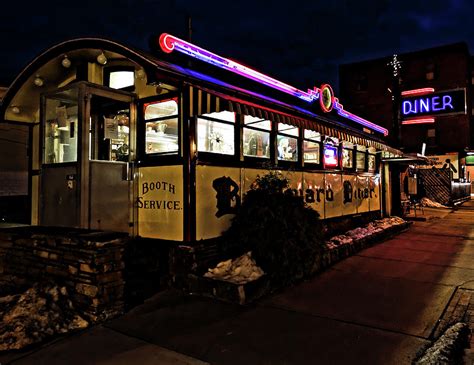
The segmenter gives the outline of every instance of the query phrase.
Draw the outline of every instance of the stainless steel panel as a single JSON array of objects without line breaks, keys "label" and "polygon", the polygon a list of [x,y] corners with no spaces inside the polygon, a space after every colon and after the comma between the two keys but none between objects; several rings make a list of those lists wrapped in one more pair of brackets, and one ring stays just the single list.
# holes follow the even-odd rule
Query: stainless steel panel
[{"label": "stainless steel panel", "polygon": [[129,165],[124,162],[90,161],[90,171],[91,175],[90,182],[90,229],[96,229],[129,232],[130,213],[131,205],[129,197],[130,181],[126,180],[126,172]]},{"label": "stainless steel panel", "polygon": [[78,178],[76,166],[55,166],[53,167],[43,167],[41,173],[40,224],[48,226],[58,226],[79,227],[78,213],[79,199]]}]

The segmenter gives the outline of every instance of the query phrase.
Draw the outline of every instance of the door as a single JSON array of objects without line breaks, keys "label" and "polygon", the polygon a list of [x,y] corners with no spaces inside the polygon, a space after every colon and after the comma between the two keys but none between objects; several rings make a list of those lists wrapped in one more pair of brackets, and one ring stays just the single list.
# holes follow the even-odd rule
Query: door
[{"label": "door", "polygon": [[119,231],[132,233],[134,224],[134,207],[132,203],[134,194],[133,169],[135,129],[133,97],[122,93],[118,94],[113,92],[89,88],[87,95],[86,116],[89,123],[88,142],[89,146],[88,151],[89,157],[88,228],[93,229]]},{"label": "door", "polygon": [[119,231],[133,233],[135,219],[133,169],[136,133],[134,95],[127,92],[119,91],[83,82],[79,82],[72,87],[42,96],[42,156],[40,186],[40,225],[48,225]]}]

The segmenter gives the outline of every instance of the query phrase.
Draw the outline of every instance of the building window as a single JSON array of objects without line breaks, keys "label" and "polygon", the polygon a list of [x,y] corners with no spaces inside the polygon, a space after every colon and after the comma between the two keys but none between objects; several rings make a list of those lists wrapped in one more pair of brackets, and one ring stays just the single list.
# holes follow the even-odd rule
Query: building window
[{"label": "building window", "polygon": [[321,142],[321,133],[314,131],[305,129],[304,132],[303,151],[303,155],[304,163],[320,164]]},{"label": "building window", "polygon": [[144,105],[144,114],[146,135],[145,140],[145,150],[146,154],[178,153],[178,119],[178,101],[176,98],[168,100],[150,103]]},{"label": "building window", "polygon": [[235,141],[234,137],[235,127],[235,113],[226,111],[222,112],[206,114],[199,117],[197,121],[197,147],[199,152],[204,152],[228,155],[235,155]]},{"label": "building window", "polygon": [[425,72],[426,80],[434,80],[436,77],[436,68],[434,63],[433,62],[429,62],[426,66],[425,68]]},{"label": "building window", "polygon": [[366,74],[358,74],[356,77],[356,91],[363,92],[367,91],[368,89],[368,79]]},{"label": "building window", "polygon": [[244,156],[262,158],[270,158],[270,141],[271,121],[246,115],[244,116],[243,139],[243,152]]},{"label": "building window", "polygon": [[278,156],[278,160],[287,161],[291,161],[296,162],[298,159],[298,144],[299,128],[291,125],[280,123],[278,125],[277,144]]}]

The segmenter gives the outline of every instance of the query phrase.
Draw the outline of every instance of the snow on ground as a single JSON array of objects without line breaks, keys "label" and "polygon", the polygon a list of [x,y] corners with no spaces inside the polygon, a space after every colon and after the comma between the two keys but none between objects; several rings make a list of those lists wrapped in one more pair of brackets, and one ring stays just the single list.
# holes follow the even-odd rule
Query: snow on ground
[{"label": "snow on ground", "polygon": [[424,196],[421,200],[421,202],[422,206],[426,207],[437,208],[450,208],[437,202],[431,200],[425,197]]},{"label": "snow on ground", "polygon": [[203,275],[206,277],[226,281],[238,284],[244,284],[258,279],[264,274],[263,270],[258,266],[251,256],[251,252],[249,252],[233,260],[231,259],[221,262],[214,268],[207,270],[209,271]]},{"label": "snow on ground", "polygon": [[403,219],[398,217],[390,217],[370,222],[367,226],[363,227],[359,227],[348,231],[344,234],[338,235],[333,237],[329,239],[326,243],[327,248],[332,249],[342,245],[353,244],[356,240],[373,235],[374,234],[382,231],[392,226],[402,224],[406,222]]},{"label": "snow on ground", "polygon": [[85,328],[90,324],[74,311],[72,303],[69,298],[65,287],[59,287],[51,283],[47,284],[36,284],[22,293],[18,294],[8,294],[0,297],[0,351],[21,349],[26,346],[39,342],[50,336],[57,334],[66,333],[73,330]]}]

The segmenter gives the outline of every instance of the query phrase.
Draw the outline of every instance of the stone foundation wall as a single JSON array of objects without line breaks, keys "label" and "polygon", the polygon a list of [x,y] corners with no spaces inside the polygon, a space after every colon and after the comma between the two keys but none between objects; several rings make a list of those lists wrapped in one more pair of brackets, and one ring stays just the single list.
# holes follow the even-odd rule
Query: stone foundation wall
[{"label": "stone foundation wall", "polygon": [[25,278],[32,283],[42,280],[54,279],[58,284],[67,286],[69,295],[77,310],[93,322],[104,320],[123,313],[124,307],[124,248],[129,239],[127,234],[122,233],[46,227],[20,227],[0,230],[0,274],[8,274]]}]

